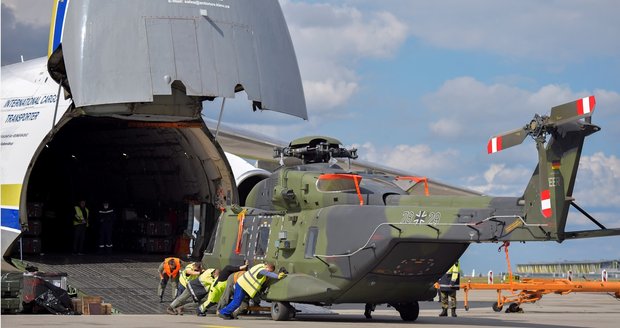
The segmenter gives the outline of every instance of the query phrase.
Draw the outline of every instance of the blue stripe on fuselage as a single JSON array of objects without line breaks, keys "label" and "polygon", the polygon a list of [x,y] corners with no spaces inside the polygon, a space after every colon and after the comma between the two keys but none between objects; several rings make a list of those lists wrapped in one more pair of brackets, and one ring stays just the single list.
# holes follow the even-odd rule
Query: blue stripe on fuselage
[{"label": "blue stripe on fuselage", "polygon": [[58,3],[54,28],[54,34],[52,50],[53,51],[58,47],[61,41],[62,34],[63,30],[65,15],[69,0],[63,0],[65,1],[60,0]]},{"label": "blue stripe on fuselage", "polygon": [[0,210],[0,214],[1,226],[3,227],[15,229],[20,230],[19,215],[19,210],[15,209],[1,208]]}]

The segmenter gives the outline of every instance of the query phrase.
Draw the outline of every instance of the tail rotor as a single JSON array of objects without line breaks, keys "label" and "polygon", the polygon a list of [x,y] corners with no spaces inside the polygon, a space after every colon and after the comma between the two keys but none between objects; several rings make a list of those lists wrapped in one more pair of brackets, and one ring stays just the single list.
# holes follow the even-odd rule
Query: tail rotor
[{"label": "tail rotor", "polygon": [[549,116],[536,114],[532,120],[522,128],[517,129],[492,137],[487,144],[487,148],[488,154],[492,154],[522,143],[528,135],[538,142],[544,143],[548,134],[558,126],[584,118],[589,120],[594,110],[596,103],[594,96],[588,96],[572,102],[557,106],[552,108]]},{"label": "tail rotor", "polygon": [[573,199],[572,194],[583,143],[586,136],[598,131],[599,127],[591,124],[590,119],[596,105],[595,96],[588,96],[572,102],[557,106],[552,108],[549,116],[536,114],[530,122],[521,128],[498,135],[490,139],[487,145],[489,155],[520,144],[529,136],[535,140],[539,162],[523,195],[526,219],[530,223],[535,222],[540,223],[547,227],[545,234],[550,238],[565,239],[564,230],[569,206]]}]

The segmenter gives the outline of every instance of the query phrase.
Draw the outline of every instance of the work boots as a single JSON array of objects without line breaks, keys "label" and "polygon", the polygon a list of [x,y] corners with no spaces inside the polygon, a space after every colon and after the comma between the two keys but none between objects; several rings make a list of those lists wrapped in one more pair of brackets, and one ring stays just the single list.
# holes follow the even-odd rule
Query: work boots
[{"label": "work boots", "polygon": [[451,316],[453,317],[457,317],[456,313],[456,309],[454,308],[452,308],[451,311]]},{"label": "work boots", "polygon": [[442,311],[439,316],[442,317],[446,317],[447,315],[447,308],[443,308]]}]

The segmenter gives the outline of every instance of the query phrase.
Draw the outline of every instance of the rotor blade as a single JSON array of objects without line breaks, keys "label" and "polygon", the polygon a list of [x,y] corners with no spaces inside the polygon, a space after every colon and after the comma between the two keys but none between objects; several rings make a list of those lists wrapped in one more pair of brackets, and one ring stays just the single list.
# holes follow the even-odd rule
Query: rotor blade
[{"label": "rotor blade", "polygon": [[555,125],[560,125],[570,121],[576,120],[582,118],[590,117],[594,110],[596,103],[594,96],[590,96],[568,103],[551,108],[550,118],[549,122]]},{"label": "rotor blade", "polygon": [[517,129],[494,137],[489,140],[487,147],[488,154],[498,152],[502,150],[516,145],[521,144],[527,135],[527,131],[522,128]]}]

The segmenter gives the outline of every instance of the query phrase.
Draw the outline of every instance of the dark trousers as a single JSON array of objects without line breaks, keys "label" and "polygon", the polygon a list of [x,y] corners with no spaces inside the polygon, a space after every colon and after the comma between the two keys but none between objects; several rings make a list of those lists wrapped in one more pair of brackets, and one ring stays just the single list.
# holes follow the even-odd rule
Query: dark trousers
[{"label": "dark trousers", "polygon": [[76,253],[83,253],[84,247],[84,243],[86,232],[86,224],[79,224],[74,226],[73,252]]},{"label": "dark trousers", "polygon": [[112,239],[113,226],[113,222],[109,221],[105,221],[101,223],[101,224],[99,232],[99,247],[101,248],[106,247],[110,248],[113,246]]}]

